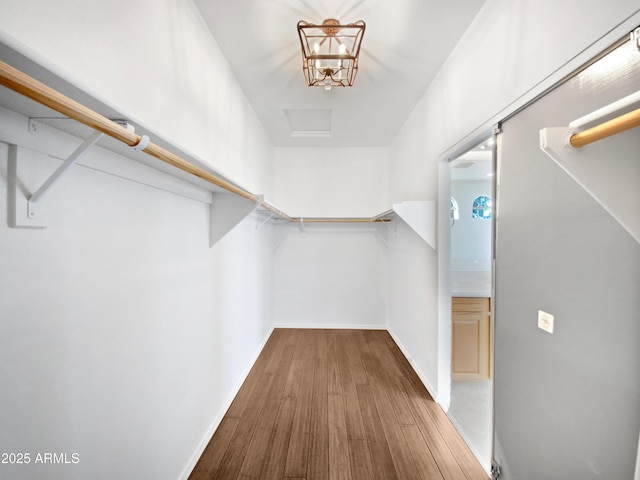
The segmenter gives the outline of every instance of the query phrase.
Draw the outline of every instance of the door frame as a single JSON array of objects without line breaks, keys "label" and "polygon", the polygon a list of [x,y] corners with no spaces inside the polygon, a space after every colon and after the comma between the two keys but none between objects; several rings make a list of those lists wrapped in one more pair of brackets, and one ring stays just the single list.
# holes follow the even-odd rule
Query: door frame
[{"label": "door frame", "polygon": [[[529,89],[510,104],[505,106],[486,121],[458,140],[453,139],[450,147],[438,156],[438,197],[437,220],[438,270],[438,356],[437,401],[446,412],[450,407],[451,387],[451,347],[452,339],[451,316],[451,263],[450,259],[451,251],[450,211],[451,181],[450,162],[493,134],[495,138],[495,149],[499,148],[501,137],[499,130],[499,124],[561,84],[565,79],[610,48],[630,31],[636,28],[640,19],[640,10],[612,29],[578,54]],[[491,313],[491,379],[496,382],[493,353],[494,349],[495,309],[494,292],[492,292]],[[494,151],[494,189],[499,187],[499,166],[495,164],[496,156]],[[639,445],[634,480],[640,480],[640,443]],[[497,221],[498,197],[494,191],[494,230]],[[493,236],[494,259],[492,285],[495,286],[495,230]],[[494,131],[494,126],[498,126],[498,131]]]},{"label": "door frame", "polygon": [[[454,148],[446,152],[439,159],[438,218],[437,238],[438,252],[438,393],[437,401],[446,412],[450,408],[451,382],[452,327],[451,322],[451,244],[450,211],[451,183],[451,162],[491,136],[494,128],[490,125],[467,137]],[[490,348],[491,371],[490,376],[494,379],[493,364],[493,348]],[[493,338],[493,317],[491,323],[491,335]],[[496,182],[494,163],[494,189]],[[494,302],[492,298],[492,311]]]},{"label": "door frame", "polygon": [[[497,158],[498,144],[500,140],[500,128],[498,123],[475,133],[439,159],[438,235],[438,274],[439,292],[438,321],[439,329],[438,400],[445,412],[449,410],[451,398],[452,354],[452,315],[451,300],[452,296],[451,285],[451,227],[450,218],[451,174],[452,162],[489,138],[493,138],[492,156],[491,160],[493,174],[491,192],[493,208],[491,235],[491,274],[489,348],[489,377],[492,383],[491,390],[491,448],[490,459],[492,459],[494,447],[493,442],[493,384],[495,376],[494,369],[494,351],[495,323],[494,319],[495,303],[495,271],[497,204],[497,191],[498,179]],[[446,404],[445,399],[444,392],[446,392]]]},{"label": "door frame", "polygon": [[[458,157],[493,133],[493,127],[513,115],[518,111],[548,92],[581,67],[598,56],[638,26],[640,19],[640,10],[609,31],[578,54],[534,85],[511,103],[503,107],[487,120],[474,128],[461,138],[452,137],[450,147],[438,155],[438,196],[437,229],[438,261],[438,371],[436,400],[446,412],[450,405],[451,379],[451,308],[449,299],[451,294],[450,283],[450,233],[447,227],[449,225],[450,174],[449,162]],[[499,182],[499,172],[496,172],[495,184]]]}]

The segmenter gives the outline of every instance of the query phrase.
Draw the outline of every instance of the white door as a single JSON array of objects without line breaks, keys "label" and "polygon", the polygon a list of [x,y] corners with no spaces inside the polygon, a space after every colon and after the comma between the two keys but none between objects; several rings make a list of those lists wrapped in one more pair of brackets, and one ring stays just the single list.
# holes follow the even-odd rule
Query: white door
[{"label": "white door", "polygon": [[[495,321],[494,459],[502,469],[501,479],[541,480],[546,479],[633,479],[636,462],[640,424],[640,244],[602,205],[562,168],[539,148],[539,132],[542,128],[567,126],[571,121],[640,89],[640,51],[629,41],[503,123],[498,152]],[[640,126],[583,148],[598,152],[600,161],[590,175],[614,192],[625,195],[621,185],[632,185],[640,192]],[[538,327],[539,310],[555,316],[553,334]],[[640,214],[640,204],[626,206]],[[619,161],[631,166],[621,171]],[[638,162],[629,165],[629,155]]]}]

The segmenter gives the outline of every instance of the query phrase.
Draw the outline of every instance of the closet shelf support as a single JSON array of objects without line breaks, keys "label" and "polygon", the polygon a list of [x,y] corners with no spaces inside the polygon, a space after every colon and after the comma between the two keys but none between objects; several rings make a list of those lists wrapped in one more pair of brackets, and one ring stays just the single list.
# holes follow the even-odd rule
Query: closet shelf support
[{"label": "closet shelf support", "polygon": [[[630,154],[617,155],[614,143],[603,144],[599,147],[587,148],[582,147],[617,134],[640,126],[640,107],[580,132],[575,133],[575,126],[589,125],[622,109],[632,108],[640,99],[635,93],[572,122],[568,127],[548,127],[540,130],[540,148],[547,155],[601,205],[636,241],[640,243],[640,218],[634,208],[640,203],[640,191],[637,187],[637,177],[638,167],[637,156]],[[637,136],[630,135],[620,144],[620,148],[636,148]],[[603,183],[604,176],[611,180]]]},{"label": "closet shelf support", "polygon": [[29,218],[34,218],[37,214],[38,208],[45,197],[51,190],[70,170],[99,139],[105,135],[102,132],[94,131],[54,172],[33,195],[30,196],[27,203],[27,214]]},{"label": "closet shelf support", "polygon": [[258,225],[256,220],[256,225],[255,230],[257,231],[263,226],[272,218],[274,217],[275,213],[271,213],[270,215],[259,224]]}]

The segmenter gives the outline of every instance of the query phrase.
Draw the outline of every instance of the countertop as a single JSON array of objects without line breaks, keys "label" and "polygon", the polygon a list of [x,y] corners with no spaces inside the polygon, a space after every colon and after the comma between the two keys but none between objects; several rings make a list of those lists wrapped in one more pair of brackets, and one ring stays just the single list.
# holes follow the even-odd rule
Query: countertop
[{"label": "countertop", "polygon": [[491,297],[491,271],[452,271],[452,296],[457,297]]}]

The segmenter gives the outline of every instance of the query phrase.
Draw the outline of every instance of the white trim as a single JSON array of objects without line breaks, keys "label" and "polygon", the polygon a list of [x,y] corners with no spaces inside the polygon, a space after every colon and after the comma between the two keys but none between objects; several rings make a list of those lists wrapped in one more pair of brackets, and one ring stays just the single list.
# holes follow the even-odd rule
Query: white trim
[{"label": "white trim", "polygon": [[469,437],[463,426],[453,414],[448,414],[447,416],[456,429],[457,431],[473,454],[487,474],[491,475],[491,459],[485,459],[477,449]]},{"label": "white trim", "polygon": [[387,325],[381,324],[310,324],[281,323],[280,323],[274,324],[274,328],[293,329],[344,329],[367,330],[388,330]]},{"label": "white trim", "polygon": [[419,367],[414,361],[412,357],[394,332],[388,326],[386,329],[407,360],[409,364],[417,375],[429,393],[436,403],[440,404],[445,412],[449,409],[449,401],[446,404],[440,403],[436,390]]},{"label": "white trim", "polygon": [[267,333],[262,343],[253,357],[245,371],[232,390],[210,426],[205,433],[187,464],[179,477],[180,480],[187,480],[214,434],[219,426],[225,415],[256,362],[273,332],[273,326]]},{"label": "white trim", "polygon": [[[438,164],[438,198],[437,229],[439,249],[437,253],[438,297],[437,317],[438,337],[437,341],[438,349],[437,371],[438,401],[448,409],[450,404],[451,384],[452,329],[451,320],[451,228],[450,209],[451,187],[451,165],[448,158],[440,158]],[[472,138],[476,146],[484,138]],[[459,151],[457,155],[461,155],[465,152]]]}]

